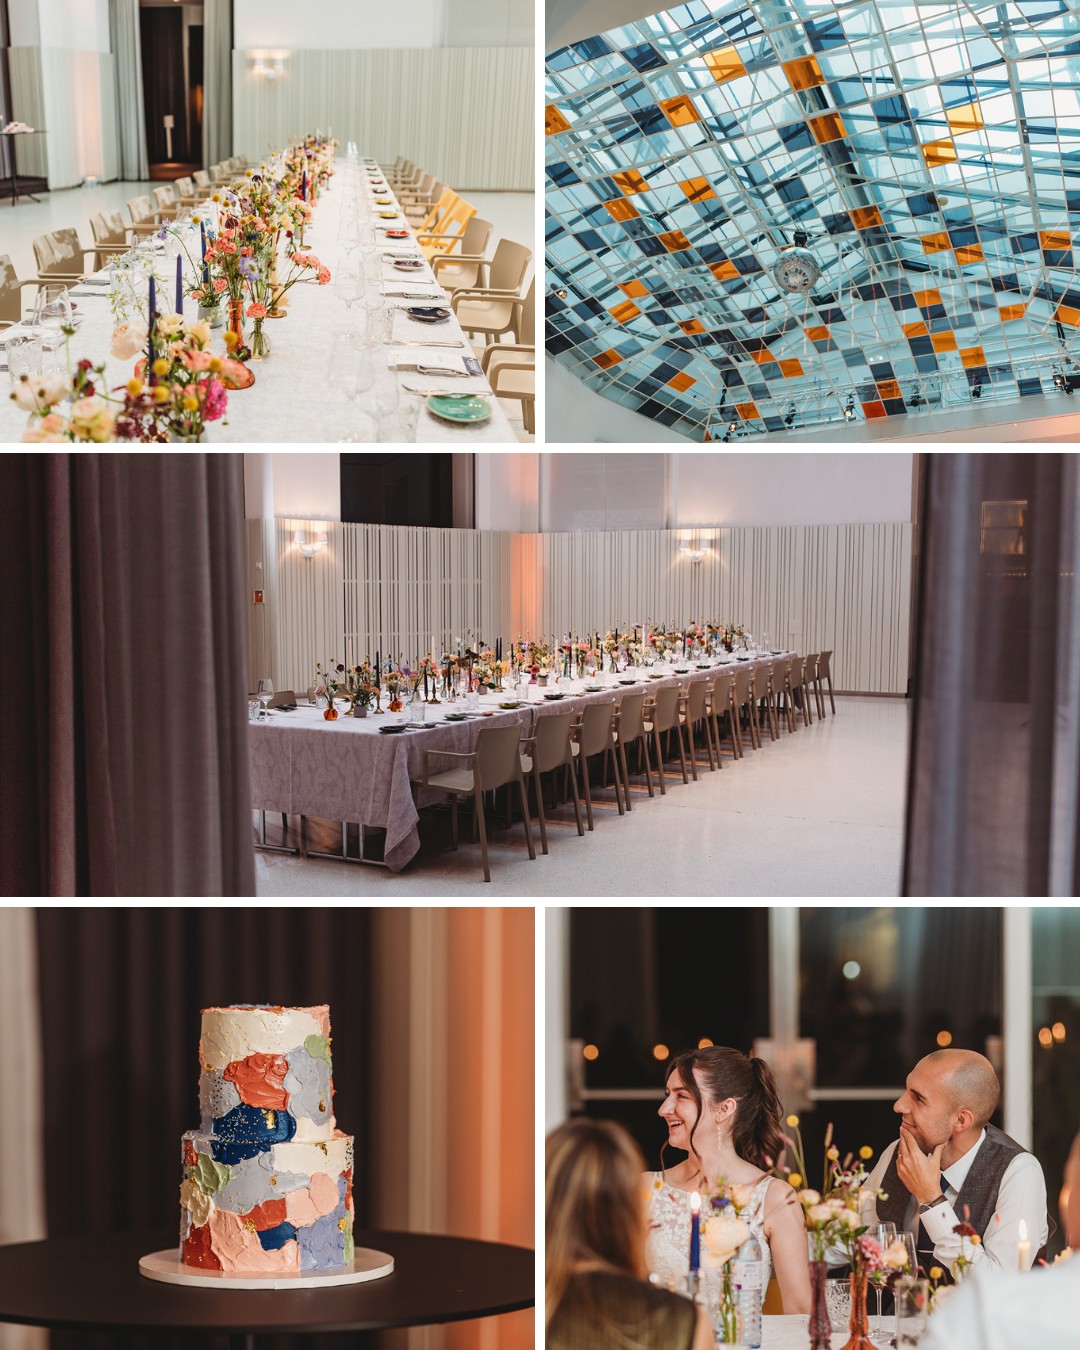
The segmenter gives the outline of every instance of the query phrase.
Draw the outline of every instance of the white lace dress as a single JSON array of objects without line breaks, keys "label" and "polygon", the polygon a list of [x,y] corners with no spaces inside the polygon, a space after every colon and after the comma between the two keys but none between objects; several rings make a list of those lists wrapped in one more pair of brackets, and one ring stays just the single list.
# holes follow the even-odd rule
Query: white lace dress
[{"label": "white lace dress", "polygon": [[[665,1184],[661,1173],[653,1173],[647,1214],[646,1263],[649,1275],[657,1277],[657,1282],[678,1292],[685,1292],[689,1265],[691,1218],[691,1192],[677,1189]],[[772,1271],[771,1251],[763,1229],[764,1200],[771,1177],[765,1176],[754,1188],[747,1206],[740,1215],[760,1244],[763,1262],[762,1297],[763,1302]],[[721,1271],[709,1267],[703,1259],[701,1271],[708,1306],[713,1309],[719,1301],[722,1288]],[[702,1242],[702,1255],[706,1251]]]}]

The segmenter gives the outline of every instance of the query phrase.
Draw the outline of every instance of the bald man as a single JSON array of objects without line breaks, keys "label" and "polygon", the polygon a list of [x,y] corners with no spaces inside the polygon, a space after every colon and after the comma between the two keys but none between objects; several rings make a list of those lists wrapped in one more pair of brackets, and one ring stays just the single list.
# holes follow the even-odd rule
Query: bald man
[{"label": "bald man", "polygon": [[1043,1252],[1048,1235],[1045,1179],[1039,1162],[1020,1145],[988,1122],[998,1103],[1001,1088],[991,1063],[982,1055],[968,1050],[946,1049],[928,1055],[908,1074],[905,1091],[893,1106],[901,1118],[899,1140],[885,1149],[869,1180],[869,1187],[882,1189],[888,1198],[876,1201],[876,1222],[895,1222],[897,1230],[915,1233],[919,1262],[924,1271],[937,1264],[948,1274],[962,1250],[962,1238],[953,1230],[964,1221],[974,1227],[982,1242],[964,1244],[971,1263],[1011,1270],[1017,1269],[1020,1221],[1025,1221],[1031,1262]]}]

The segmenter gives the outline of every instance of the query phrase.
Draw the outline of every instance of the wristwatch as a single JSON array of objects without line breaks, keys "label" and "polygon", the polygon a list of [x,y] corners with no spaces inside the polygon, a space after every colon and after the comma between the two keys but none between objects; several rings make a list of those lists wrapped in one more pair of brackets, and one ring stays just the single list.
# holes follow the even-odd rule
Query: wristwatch
[{"label": "wristwatch", "polygon": [[947,1198],[944,1193],[940,1193],[933,1201],[918,1205],[918,1212],[920,1216],[929,1210],[947,1201]]}]

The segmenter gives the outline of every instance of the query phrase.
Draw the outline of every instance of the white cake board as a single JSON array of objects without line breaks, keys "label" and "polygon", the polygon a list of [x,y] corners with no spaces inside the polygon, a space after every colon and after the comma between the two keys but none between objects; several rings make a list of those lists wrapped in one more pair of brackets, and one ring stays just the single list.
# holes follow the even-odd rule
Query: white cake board
[{"label": "white cake board", "polygon": [[273,1290],[308,1289],[354,1284],[388,1276],[394,1270],[394,1259],[389,1254],[371,1249],[356,1248],[352,1263],[343,1269],[334,1271],[315,1270],[286,1275],[279,1272],[251,1273],[242,1276],[221,1271],[206,1270],[183,1264],[177,1249],[172,1248],[143,1256],[139,1262],[140,1273],[149,1279],[172,1284],[200,1287]]}]

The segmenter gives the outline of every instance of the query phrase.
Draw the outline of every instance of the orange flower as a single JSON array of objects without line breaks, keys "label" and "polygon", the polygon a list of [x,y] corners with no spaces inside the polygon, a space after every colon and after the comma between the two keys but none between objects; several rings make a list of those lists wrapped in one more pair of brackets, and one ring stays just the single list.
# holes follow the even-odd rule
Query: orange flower
[{"label": "orange flower", "polygon": [[252,319],[265,319],[267,314],[265,305],[258,303],[253,303],[248,307],[247,316]]}]

